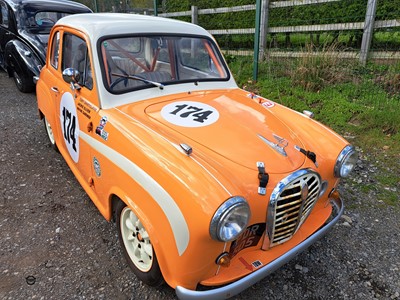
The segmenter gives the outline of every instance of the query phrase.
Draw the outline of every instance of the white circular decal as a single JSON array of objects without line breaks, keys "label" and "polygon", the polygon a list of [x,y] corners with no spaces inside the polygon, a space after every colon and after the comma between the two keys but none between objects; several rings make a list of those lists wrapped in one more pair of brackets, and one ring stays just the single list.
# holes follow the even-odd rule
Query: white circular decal
[{"label": "white circular decal", "polygon": [[74,99],[72,93],[64,93],[61,99],[60,110],[60,122],[62,130],[64,140],[67,147],[69,153],[74,162],[77,163],[79,159],[79,126],[76,108]]},{"label": "white circular decal", "polygon": [[183,101],[171,103],[163,107],[161,111],[161,116],[167,121],[175,125],[186,127],[201,127],[210,125],[216,122],[219,118],[219,112],[213,107],[209,105],[199,102]]},{"label": "white circular decal", "polygon": [[267,100],[263,102],[262,105],[267,108],[271,108],[275,106],[275,103],[270,100]]}]

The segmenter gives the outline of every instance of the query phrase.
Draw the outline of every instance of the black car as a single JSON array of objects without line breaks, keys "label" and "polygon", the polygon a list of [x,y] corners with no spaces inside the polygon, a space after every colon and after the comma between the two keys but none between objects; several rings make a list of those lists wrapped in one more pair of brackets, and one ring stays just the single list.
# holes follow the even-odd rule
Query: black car
[{"label": "black car", "polygon": [[48,37],[51,29],[58,19],[71,14],[84,13],[92,12],[89,8],[82,4],[76,2],[65,0],[0,0],[0,65],[14,80],[18,88],[22,92],[32,92],[35,87],[35,77],[39,76],[40,70],[44,64],[47,49]]}]

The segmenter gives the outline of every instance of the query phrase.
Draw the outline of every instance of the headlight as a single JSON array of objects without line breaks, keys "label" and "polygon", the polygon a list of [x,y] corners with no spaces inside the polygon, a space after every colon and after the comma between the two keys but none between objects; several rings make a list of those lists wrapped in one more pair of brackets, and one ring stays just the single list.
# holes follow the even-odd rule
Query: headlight
[{"label": "headlight", "polygon": [[342,150],[337,159],[334,169],[334,175],[339,178],[342,177],[347,177],[351,172],[356,164],[358,159],[358,155],[353,146],[349,145]]},{"label": "headlight", "polygon": [[218,241],[227,242],[235,240],[243,231],[247,227],[250,217],[250,209],[248,204],[246,200],[241,197],[237,196],[229,199],[222,204],[215,213],[211,221],[210,228],[210,234],[213,239]]}]

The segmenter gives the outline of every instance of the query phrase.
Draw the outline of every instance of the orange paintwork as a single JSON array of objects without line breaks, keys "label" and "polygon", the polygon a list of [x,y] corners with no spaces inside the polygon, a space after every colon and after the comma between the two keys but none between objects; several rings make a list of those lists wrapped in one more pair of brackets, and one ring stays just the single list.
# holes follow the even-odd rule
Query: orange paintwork
[{"label": "orange paintwork", "polygon": [[[217,257],[230,249],[231,244],[213,240],[209,233],[210,220],[221,203],[232,196],[239,195],[247,199],[252,213],[249,225],[266,223],[266,213],[271,193],[280,180],[296,170],[310,168],[317,171],[328,184],[327,191],[331,191],[338,184],[338,179],[334,177],[333,168],[338,155],[348,143],[336,134],[312,119],[266,99],[252,95],[238,88],[190,91],[183,89],[178,93],[161,95],[109,108],[101,108],[102,99],[98,98],[105,86],[99,84],[101,75],[98,67],[92,66],[93,86],[91,90],[83,87],[79,90],[71,90],[70,85],[63,80],[61,70],[53,68],[48,57],[37,85],[38,107],[41,115],[46,117],[52,127],[58,148],[81,185],[107,220],[112,220],[112,197],[119,197],[139,216],[150,235],[165,280],[171,287],[182,286],[194,290],[199,283],[206,285],[219,285],[234,281],[255,270],[251,263],[258,261],[265,266],[314,233],[329,218],[332,208],[327,204],[328,193],[324,194],[317,202],[309,217],[291,240],[267,250],[261,250],[264,237],[256,245],[237,252],[228,268],[219,267],[215,262]],[[161,111],[169,104],[182,101],[202,103],[215,109],[219,114],[218,121],[208,126],[196,128],[175,125],[163,118]],[[79,125],[79,160],[74,161],[63,137],[60,102],[71,93]],[[186,245],[179,244],[186,232],[175,232],[164,206],[154,199],[155,191],[147,188],[150,184],[154,188],[164,191],[174,200],[176,207],[170,209],[180,211],[187,225],[189,238]],[[48,52],[54,47],[52,38],[56,32],[75,34],[87,43],[92,64],[100,64],[93,54],[97,51],[86,34],[72,27],[58,25],[54,27],[49,40]],[[264,143],[257,134],[274,141],[274,135],[284,138],[288,142],[286,158]],[[257,161],[263,161],[269,174],[269,180],[266,195],[259,195]],[[317,155],[318,169],[314,163],[294,148],[295,144],[303,149],[312,149]],[[194,152],[187,156],[178,145],[182,143],[190,145]],[[155,86],[153,94],[162,93]],[[59,59],[60,63],[65,54],[61,51]],[[135,176],[145,178],[141,182]]]}]

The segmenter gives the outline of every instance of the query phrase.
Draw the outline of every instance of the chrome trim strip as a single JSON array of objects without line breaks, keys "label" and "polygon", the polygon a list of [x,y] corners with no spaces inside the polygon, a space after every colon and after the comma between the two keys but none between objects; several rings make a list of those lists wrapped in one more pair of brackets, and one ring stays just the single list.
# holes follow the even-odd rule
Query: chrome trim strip
[{"label": "chrome trim strip", "polygon": [[211,300],[226,299],[234,296],[245,290],[273,272],[305,250],[319,239],[323,237],[338,221],[342,215],[344,210],[343,201],[339,198],[331,198],[330,200],[333,207],[333,215],[336,210],[338,214],[328,223],[321,227],[318,231],[274,261],[241,279],[225,286],[207,291],[195,291],[187,289],[181,286],[176,286],[176,293],[179,299],[196,300],[194,299]]},{"label": "chrome trim strip", "polygon": [[287,153],[286,153],[285,149],[288,145],[288,143],[285,139],[273,134],[274,138],[276,139],[278,143],[276,144],[259,134],[257,134],[259,138],[263,141],[269,146],[283,156],[287,157]]}]

